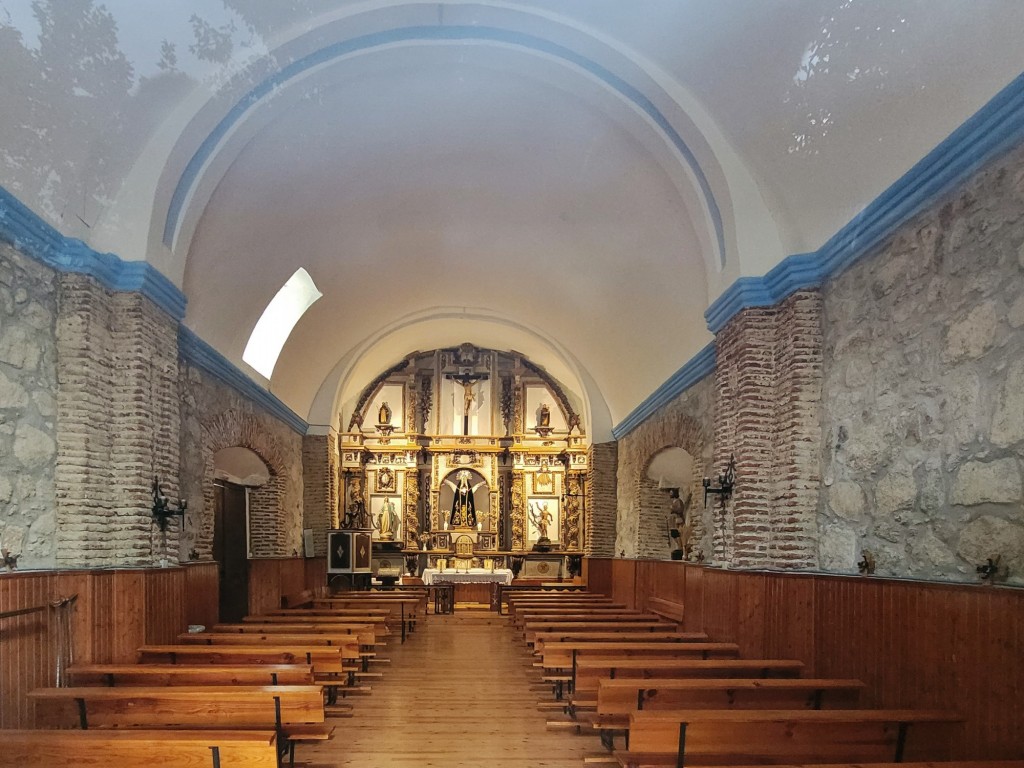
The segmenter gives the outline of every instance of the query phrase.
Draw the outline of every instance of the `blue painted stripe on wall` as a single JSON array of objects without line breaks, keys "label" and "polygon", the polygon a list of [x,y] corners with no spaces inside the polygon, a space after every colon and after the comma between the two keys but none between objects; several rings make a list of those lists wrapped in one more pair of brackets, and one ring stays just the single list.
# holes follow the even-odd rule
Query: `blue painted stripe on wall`
[{"label": "blue painted stripe on wall", "polygon": [[282,68],[250,90],[224,117],[202,143],[185,168],[172,196],[163,234],[163,243],[171,248],[183,211],[184,203],[197,181],[202,168],[213,155],[217,146],[248,110],[290,80],[315,67],[353,53],[402,42],[429,42],[462,41],[496,42],[536,51],[568,62],[590,73],[632,103],[655,123],[681,155],[696,178],[710,215],[716,235],[719,263],[724,265],[725,243],[721,213],[706,176],[693,153],[680,135],[655,105],[637,89],[601,65],[569,49],[538,37],[497,28],[460,26],[444,27],[418,26],[390,30],[363,36],[322,48]]},{"label": "blue painted stripe on wall", "polygon": [[695,355],[635,409],[618,425],[612,431],[613,437],[617,440],[629,433],[655,412],[669,403],[674,399],[715,370],[716,354],[715,344],[712,342]]},{"label": "blue painted stripe on wall", "polygon": [[762,277],[739,278],[704,312],[708,327],[715,334],[743,308],[776,304],[797,290],[821,286],[826,280],[837,275],[878,246],[915,215],[934,205],[946,194],[1000,155],[1024,141],[1024,77],[1023,73],[1013,81],[888,188],[815,252],[790,256]]},{"label": "blue painted stripe on wall", "polygon": [[185,361],[198,367],[262,408],[300,434],[305,436],[309,424],[270,392],[257,384],[243,372],[192,331],[181,324],[178,335],[179,355]]},{"label": "blue painted stripe on wall", "polygon": [[0,240],[10,243],[28,256],[59,271],[90,275],[108,290],[119,292],[140,292],[178,322],[185,316],[186,298],[180,289],[147,262],[125,262],[114,254],[97,252],[80,240],[66,237],[44,221],[7,190],[0,186]]}]

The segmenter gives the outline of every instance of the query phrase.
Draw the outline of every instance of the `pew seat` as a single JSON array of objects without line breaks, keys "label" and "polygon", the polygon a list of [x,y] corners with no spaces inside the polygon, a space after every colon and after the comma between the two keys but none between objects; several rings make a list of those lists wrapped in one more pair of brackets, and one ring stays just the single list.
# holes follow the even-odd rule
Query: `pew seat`
[{"label": "pew seat", "polygon": [[171,685],[309,685],[314,683],[313,668],[309,665],[290,664],[198,665],[138,664],[89,664],[72,666],[67,671],[70,678],[77,686],[92,685],[117,686],[122,685],[142,685],[146,686]]},{"label": "pew seat", "polygon": [[26,768],[151,768],[158,765],[186,766],[194,768],[278,768],[277,736],[273,729],[241,731],[217,729],[201,730],[87,730],[0,730],[0,752],[4,764]]},{"label": "pew seat", "polygon": [[906,757],[919,760],[941,760],[950,757],[950,724],[963,720],[958,714],[947,711],[903,709],[827,710],[795,710],[727,709],[723,710],[671,710],[634,712],[629,717],[629,749],[614,752],[617,761],[627,768],[669,765],[722,765],[742,763],[829,762],[840,761],[901,761]]}]

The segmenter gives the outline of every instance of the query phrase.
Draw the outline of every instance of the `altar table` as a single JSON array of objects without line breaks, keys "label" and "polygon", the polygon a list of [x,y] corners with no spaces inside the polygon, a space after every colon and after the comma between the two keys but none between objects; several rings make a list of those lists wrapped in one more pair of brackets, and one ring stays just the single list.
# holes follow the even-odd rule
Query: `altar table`
[{"label": "altar table", "polygon": [[423,571],[422,577],[425,585],[430,585],[440,582],[465,583],[497,583],[505,585],[511,585],[513,578],[513,572],[509,569],[497,569],[491,570],[480,568],[472,568],[467,571],[450,569],[442,571],[432,568],[428,568]]}]

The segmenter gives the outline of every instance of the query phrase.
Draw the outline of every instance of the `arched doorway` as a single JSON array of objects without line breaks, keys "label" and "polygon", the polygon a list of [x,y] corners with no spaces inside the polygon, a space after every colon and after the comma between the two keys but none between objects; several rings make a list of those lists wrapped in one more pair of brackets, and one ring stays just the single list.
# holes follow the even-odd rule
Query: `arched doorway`
[{"label": "arched doorway", "polygon": [[219,617],[221,622],[237,622],[248,613],[248,560],[251,553],[249,530],[249,489],[265,486],[270,478],[269,470],[257,454],[246,448],[236,446],[220,450],[214,456],[214,520],[213,557],[219,564]]}]

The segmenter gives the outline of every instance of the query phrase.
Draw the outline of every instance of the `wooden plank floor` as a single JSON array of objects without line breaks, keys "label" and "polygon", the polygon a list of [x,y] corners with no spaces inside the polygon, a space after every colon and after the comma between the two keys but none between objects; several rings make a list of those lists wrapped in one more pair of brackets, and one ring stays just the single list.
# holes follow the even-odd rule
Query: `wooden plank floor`
[{"label": "wooden plank floor", "polygon": [[576,736],[573,732],[545,730],[545,721],[551,714],[537,710],[538,700],[552,700],[550,690],[544,690],[521,637],[508,626],[508,619],[486,611],[459,611],[453,615],[432,615],[404,645],[389,644],[383,679],[372,680],[372,694],[349,699],[355,709],[351,718],[329,718],[336,729],[333,741],[298,746],[295,760],[313,768],[424,768],[479,768],[483,766],[582,768],[584,755],[602,751],[597,736]]}]

